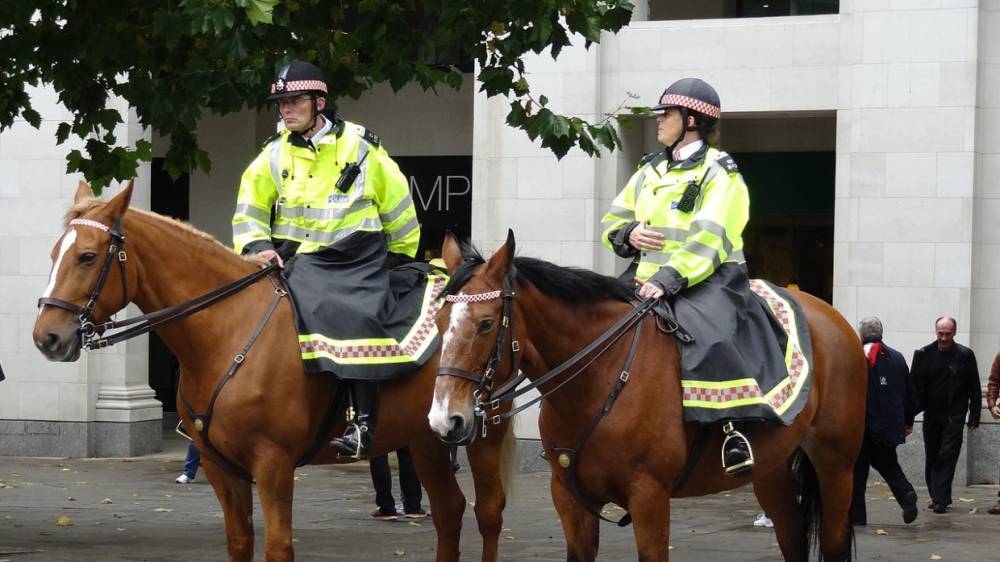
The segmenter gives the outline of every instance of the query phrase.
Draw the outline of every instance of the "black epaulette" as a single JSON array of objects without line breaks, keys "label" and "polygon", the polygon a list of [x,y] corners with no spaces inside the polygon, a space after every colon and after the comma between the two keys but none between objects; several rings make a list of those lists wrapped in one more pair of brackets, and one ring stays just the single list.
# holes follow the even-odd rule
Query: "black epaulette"
[{"label": "black epaulette", "polygon": [[261,148],[265,148],[275,140],[281,137],[282,133],[278,132],[268,138],[262,143]]},{"label": "black epaulette", "polygon": [[728,173],[737,173],[739,172],[737,164],[731,156],[727,154],[725,154],[717,160],[717,163],[723,167]]},{"label": "black epaulette", "polygon": [[655,158],[658,153],[659,155],[662,151],[654,152],[645,154],[640,160],[637,167],[641,167],[645,165]]},{"label": "black epaulette", "polygon": [[365,129],[363,135],[363,139],[371,145],[377,149],[380,145],[381,141],[377,134],[366,128]]}]

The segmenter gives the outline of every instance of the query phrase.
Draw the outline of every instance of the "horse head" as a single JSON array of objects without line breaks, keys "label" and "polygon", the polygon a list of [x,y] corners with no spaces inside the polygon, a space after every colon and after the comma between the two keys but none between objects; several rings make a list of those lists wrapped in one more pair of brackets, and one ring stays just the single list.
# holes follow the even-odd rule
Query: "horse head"
[{"label": "horse head", "polygon": [[439,328],[443,336],[439,373],[435,386],[434,398],[428,417],[432,430],[445,442],[455,444],[469,444],[475,437],[477,409],[488,401],[494,385],[502,385],[517,375],[514,360],[517,345],[512,345],[512,319],[514,306],[513,273],[515,243],[513,233],[509,231],[506,243],[484,262],[480,257],[464,257],[461,248],[453,237],[447,236],[441,253],[452,279],[445,291],[447,304],[438,315]]},{"label": "horse head", "polygon": [[51,253],[53,264],[48,283],[39,302],[39,311],[33,331],[34,344],[51,361],[74,361],[79,358],[84,337],[92,327],[106,321],[113,314],[126,306],[131,299],[127,287],[131,285],[133,293],[138,283],[127,283],[130,269],[124,249],[124,237],[121,231],[122,218],[129,206],[133,188],[132,181],[118,194],[106,202],[95,199],[91,187],[81,180],[75,196],[74,204],[66,216],[66,230],[56,243]]}]

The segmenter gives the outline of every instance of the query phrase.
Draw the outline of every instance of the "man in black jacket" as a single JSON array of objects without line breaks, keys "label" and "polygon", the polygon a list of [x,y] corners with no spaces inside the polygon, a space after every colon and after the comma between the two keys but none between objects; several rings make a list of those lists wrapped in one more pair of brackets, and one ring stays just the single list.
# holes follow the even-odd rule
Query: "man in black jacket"
[{"label": "man in black jacket", "polygon": [[979,426],[981,405],[981,387],[975,353],[970,349],[953,341],[958,326],[954,318],[942,317],[935,322],[936,341],[915,351],[912,363],[913,382],[920,409],[925,413],[923,431],[925,455],[925,476],[931,501],[928,507],[936,513],[945,513],[951,502],[952,481],[963,442],[963,424],[967,424],[970,432]]},{"label": "man in black jacket", "polygon": [[861,321],[858,329],[868,361],[868,378],[865,433],[862,447],[854,469],[854,486],[850,514],[852,522],[856,525],[865,525],[867,516],[864,495],[870,468],[874,467],[885,480],[903,511],[903,521],[909,525],[918,515],[916,492],[899,465],[896,449],[912,431],[916,407],[907,366],[902,355],[882,342],[883,328],[881,321],[874,317],[867,317]]}]

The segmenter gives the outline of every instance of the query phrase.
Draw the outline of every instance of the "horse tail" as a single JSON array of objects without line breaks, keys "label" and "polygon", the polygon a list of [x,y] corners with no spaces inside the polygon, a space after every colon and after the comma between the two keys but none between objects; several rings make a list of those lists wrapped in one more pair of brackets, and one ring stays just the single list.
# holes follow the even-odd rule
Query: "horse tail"
[{"label": "horse tail", "polygon": [[515,424],[513,417],[506,425],[500,449],[499,473],[501,484],[508,504],[514,495],[514,487],[517,462],[517,440],[514,429]]},{"label": "horse tail", "polygon": [[[798,490],[800,512],[803,519],[807,544],[807,551],[812,551],[815,547],[821,561],[823,559],[822,552],[819,548],[819,536],[822,520],[822,502],[820,492],[820,483],[814,466],[808,456],[803,449],[798,448],[792,458],[792,470],[795,484]],[[848,520],[847,539],[851,542],[852,548],[849,552],[853,554],[856,547],[855,537],[853,525]]]}]

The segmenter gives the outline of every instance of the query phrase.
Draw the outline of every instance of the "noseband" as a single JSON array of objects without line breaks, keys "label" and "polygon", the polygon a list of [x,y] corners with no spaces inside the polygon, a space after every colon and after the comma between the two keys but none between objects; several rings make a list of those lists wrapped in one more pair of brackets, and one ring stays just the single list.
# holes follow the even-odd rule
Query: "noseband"
[{"label": "noseband", "polygon": [[51,297],[43,297],[38,300],[38,307],[50,305],[67,310],[79,317],[80,327],[79,331],[82,339],[81,346],[89,350],[95,347],[104,347],[94,343],[102,331],[95,324],[93,318],[93,310],[107,281],[108,276],[113,260],[117,257],[122,283],[123,294],[122,307],[126,306],[129,301],[127,283],[125,237],[123,233],[122,219],[118,219],[112,227],[90,219],[72,219],[67,226],[86,226],[98,229],[110,235],[109,246],[96,284],[90,294],[87,304],[83,307],[62,299]]}]

